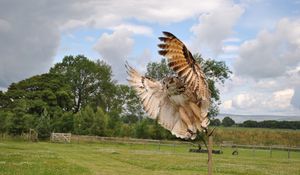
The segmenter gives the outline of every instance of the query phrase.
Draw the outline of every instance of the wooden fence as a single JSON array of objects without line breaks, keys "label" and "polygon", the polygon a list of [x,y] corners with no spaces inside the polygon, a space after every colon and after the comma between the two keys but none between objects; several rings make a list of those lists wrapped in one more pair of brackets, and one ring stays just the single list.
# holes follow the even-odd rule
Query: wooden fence
[{"label": "wooden fence", "polygon": [[[109,137],[94,136],[76,135],[72,135],[72,138],[73,142],[87,141],[90,142],[96,141],[109,142],[123,143],[132,144],[152,144],[170,146],[182,145],[193,146],[198,146],[195,143],[187,141],[179,141],[161,140],[143,139],[129,138]],[[224,141],[221,143],[216,143],[215,146],[217,146],[221,148],[224,147],[240,148],[256,150],[276,150],[289,151],[300,152],[300,147],[290,147],[275,145],[270,146],[252,145],[241,145],[235,144],[231,141]]]},{"label": "wooden fence", "polygon": [[70,143],[71,141],[71,135],[72,137],[71,133],[51,133],[50,140],[52,142],[59,142]]}]

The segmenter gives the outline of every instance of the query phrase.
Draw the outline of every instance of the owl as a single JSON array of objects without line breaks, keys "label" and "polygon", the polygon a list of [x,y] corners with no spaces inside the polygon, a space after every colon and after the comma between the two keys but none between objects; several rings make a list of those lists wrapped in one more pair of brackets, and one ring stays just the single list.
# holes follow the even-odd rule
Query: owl
[{"label": "owl", "polygon": [[206,78],[200,66],[193,57],[191,53],[184,44],[184,43],[171,33],[169,32],[163,32],[164,37],[158,37],[161,42],[158,46],[160,49],[158,53],[167,58],[168,65],[175,73],[174,75],[165,77],[159,81],[140,74],[133,68],[127,64],[126,65],[129,85],[133,87],[141,101],[144,109],[148,113],[149,118],[156,119],[158,123],[177,137],[184,139],[195,139],[198,132],[206,131],[209,124],[208,113],[210,105],[210,92]]}]

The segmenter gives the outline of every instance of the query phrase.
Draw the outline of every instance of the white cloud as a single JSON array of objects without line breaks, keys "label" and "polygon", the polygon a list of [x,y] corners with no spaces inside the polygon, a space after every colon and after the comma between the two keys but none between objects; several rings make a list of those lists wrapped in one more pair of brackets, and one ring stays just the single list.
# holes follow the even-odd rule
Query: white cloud
[{"label": "white cloud", "polygon": [[0,18],[0,32],[6,32],[11,29],[11,24],[7,21],[3,19]]},{"label": "white cloud", "polygon": [[126,60],[130,54],[133,48],[134,42],[135,41],[131,38],[133,33],[125,29],[121,30],[117,30],[112,33],[113,34],[104,33],[98,40],[94,47],[94,48],[102,57],[105,61],[111,65],[116,79],[120,81],[124,81],[126,73],[124,65]]},{"label": "white cloud", "polygon": [[153,32],[151,28],[149,27],[139,25],[129,24],[122,24],[118,25],[110,28],[115,31],[116,30],[127,30],[135,34],[141,34],[149,36],[151,36]]},{"label": "white cloud", "polygon": [[234,106],[236,108],[242,109],[251,108],[255,106],[257,102],[257,101],[255,96],[249,93],[241,93],[243,94],[239,94],[235,96],[232,102],[232,106]]},{"label": "white cloud", "polygon": [[232,100],[227,100],[223,102],[220,107],[222,110],[230,110],[232,107]]},{"label": "white cloud", "polygon": [[248,114],[286,114],[295,115],[300,112],[300,109],[295,108],[292,103],[292,99],[295,93],[295,89],[289,88],[288,89],[284,89],[276,91],[270,93],[266,92],[258,92],[254,90],[240,93],[236,95],[229,99],[225,100],[221,107],[221,113],[238,113],[247,115]]},{"label": "white cloud", "polygon": [[136,60],[135,64],[137,69],[142,73],[142,72],[146,70],[147,64],[151,61],[152,57],[151,51],[148,49],[144,49],[144,51],[138,56],[137,57],[137,58],[131,60]]},{"label": "white cloud", "polygon": [[85,40],[89,42],[94,42],[96,40],[95,37],[91,36],[87,36],[86,35]]},{"label": "white cloud", "polygon": [[236,73],[240,75],[244,75],[252,77],[256,79],[272,77],[277,77],[282,75],[290,69],[295,67],[300,61],[300,21],[292,21],[288,19],[283,19],[278,22],[275,30],[272,32],[266,31],[262,31],[258,34],[257,38],[249,41],[245,41],[241,46],[240,51],[240,56],[235,65]]},{"label": "white cloud", "polygon": [[231,4],[226,4],[222,6],[207,13],[201,14],[199,18],[199,23],[191,28],[191,30],[195,36],[193,41],[193,45],[196,49],[194,50],[203,50],[203,46],[204,47],[209,48],[213,53],[218,54],[222,52],[222,42],[230,36],[233,32],[233,27],[241,15],[243,14],[244,10],[241,6],[235,5]]},{"label": "white cloud", "polygon": [[[231,80],[226,82],[224,86],[219,86],[221,96],[221,100],[224,102],[220,107],[221,113],[249,114],[257,114],[280,115],[300,115],[300,100],[299,96],[300,92],[300,71],[299,66],[295,68],[290,70],[282,76],[273,78],[267,78],[256,80],[252,78],[248,77],[238,76],[234,74],[231,78]],[[224,107],[224,104],[227,101],[232,101],[232,107],[228,108]]]},{"label": "white cloud", "polygon": [[[70,18],[61,28],[63,30],[69,30],[73,28],[84,27],[107,28],[117,28],[120,24],[129,25],[125,22],[131,19],[151,23],[155,23],[166,24],[183,21],[189,18],[195,17],[202,13],[208,12],[212,10],[220,7],[224,2],[220,0],[207,1],[203,0],[190,0],[188,3],[180,0],[164,0],[166,1],[154,0],[150,1],[146,0],[134,1],[136,0],[129,0],[125,2],[122,0],[117,0],[107,1],[109,0],[100,1],[86,0],[85,2],[77,6],[87,9],[90,15],[83,19]],[[131,24],[130,28],[135,25]],[[148,31],[145,33],[148,34]]]},{"label": "white cloud", "polygon": [[222,48],[223,52],[226,53],[234,53],[238,51],[239,50],[239,46],[235,45],[224,45]]},{"label": "white cloud", "polygon": [[79,8],[78,1],[71,4],[65,1],[51,1],[51,2],[44,0],[38,1],[13,1],[5,0],[0,2],[0,51],[1,55],[0,62],[0,87],[7,87],[9,84],[39,73],[46,72],[53,63],[53,59],[58,48],[60,39],[60,35],[59,26],[68,20],[74,18],[79,19],[85,16],[88,11],[84,8]]},{"label": "white cloud", "polygon": [[300,109],[300,86],[297,86],[295,89],[294,95],[293,96],[291,100],[291,104],[296,108]]},{"label": "white cloud", "polygon": [[273,93],[271,99],[264,103],[271,108],[282,109],[287,109],[291,104],[291,100],[294,94],[294,89],[286,89],[278,91],[277,91]]},{"label": "white cloud", "polygon": [[[145,0],[138,1],[130,0],[125,2],[122,0],[115,0],[111,1],[107,0],[101,1],[87,0],[63,1],[55,0],[51,1],[47,0],[41,0],[37,2],[32,0],[22,1],[15,1],[5,0],[0,2],[0,50],[1,54],[0,65],[0,86],[6,87],[12,82],[18,81],[32,75],[47,71],[53,62],[56,51],[57,52],[60,40],[60,36],[62,32],[70,32],[70,30],[86,27],[91,28],[113,30],[115,32],[123,30],[128,30],[135,34],[141,34],[150,36],[152,33],[152,29],[146,25],[149,24],[157,23],[164,24],[169,24],[175,22],[179,22],[197,16],[202,13],[208,12],[221,6],[223,1],[219,0],[211,1],[204,1],[193,0],[188,3],[180,0],[171,1],[171,0],[162,1],[158,0],[151,1]],[[105,56],[117,54],[114,53],[108,54],[104,49],[110,50],[103,45],[102,52]],[[133,43],[133,39],[129,39],[129,44]],[[134,47],[130,44],[127,48]],[[126,56],[128,52],[122,54]]]},{"label": "white cloud", "polygon": [[232,37],[228,38],[227,38],[222,41],[224,43],[230,43],[231,41],[231,43],[235,42],[239,42],[242,40],[240,38]]}]

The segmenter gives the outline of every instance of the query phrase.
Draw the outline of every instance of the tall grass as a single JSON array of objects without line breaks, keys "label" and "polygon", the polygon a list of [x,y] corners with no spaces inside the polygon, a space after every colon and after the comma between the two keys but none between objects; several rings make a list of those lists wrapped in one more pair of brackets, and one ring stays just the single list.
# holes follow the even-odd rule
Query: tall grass
[{"label": "tall grass", "polygon": [[253,128],[243,128],[227,127],[229,128],[223,127],[219,127],[215,129],[215,136],[214,138],[215,142],[232,141],[236,144],[257,145],[267,145],[265,146],[278,145],[296,147],[300,147],[300,131],[298,130],[291,130],[275,129]]}]

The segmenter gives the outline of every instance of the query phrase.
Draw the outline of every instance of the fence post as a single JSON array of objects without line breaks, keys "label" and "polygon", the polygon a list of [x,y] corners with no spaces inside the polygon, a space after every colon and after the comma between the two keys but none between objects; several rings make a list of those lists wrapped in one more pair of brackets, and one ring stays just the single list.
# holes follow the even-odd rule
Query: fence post
[{"label": "fence post", "polygon": [[175,154],[175,146],[176,146],[174,142],[173,144],[173,151]]},{"label": "fence post", "polygon": [[213,143],[213,139],[212,135],[209,135],[208,138],[208,175],[212,175],[212,168],[213,170],[212,165],[213,167],[212,162],[212,151],[213,147],[212,149],[213,145],[212,147]]},{"label": "fence post", "polygon": [[290,148],[288,148],[288,159],[290,159]]},{"label": "fence post", "polygon": [[158,148],[160,152],[160,140],[159,143]]},{"label": "fence post", "polygon": [[270,156],[272,159],[272,146],[270,146]]},{"label": "fence post", "polygon": [[253,144],[252,149],[252,153],[254,157],[255,155],[255,146]]}]

